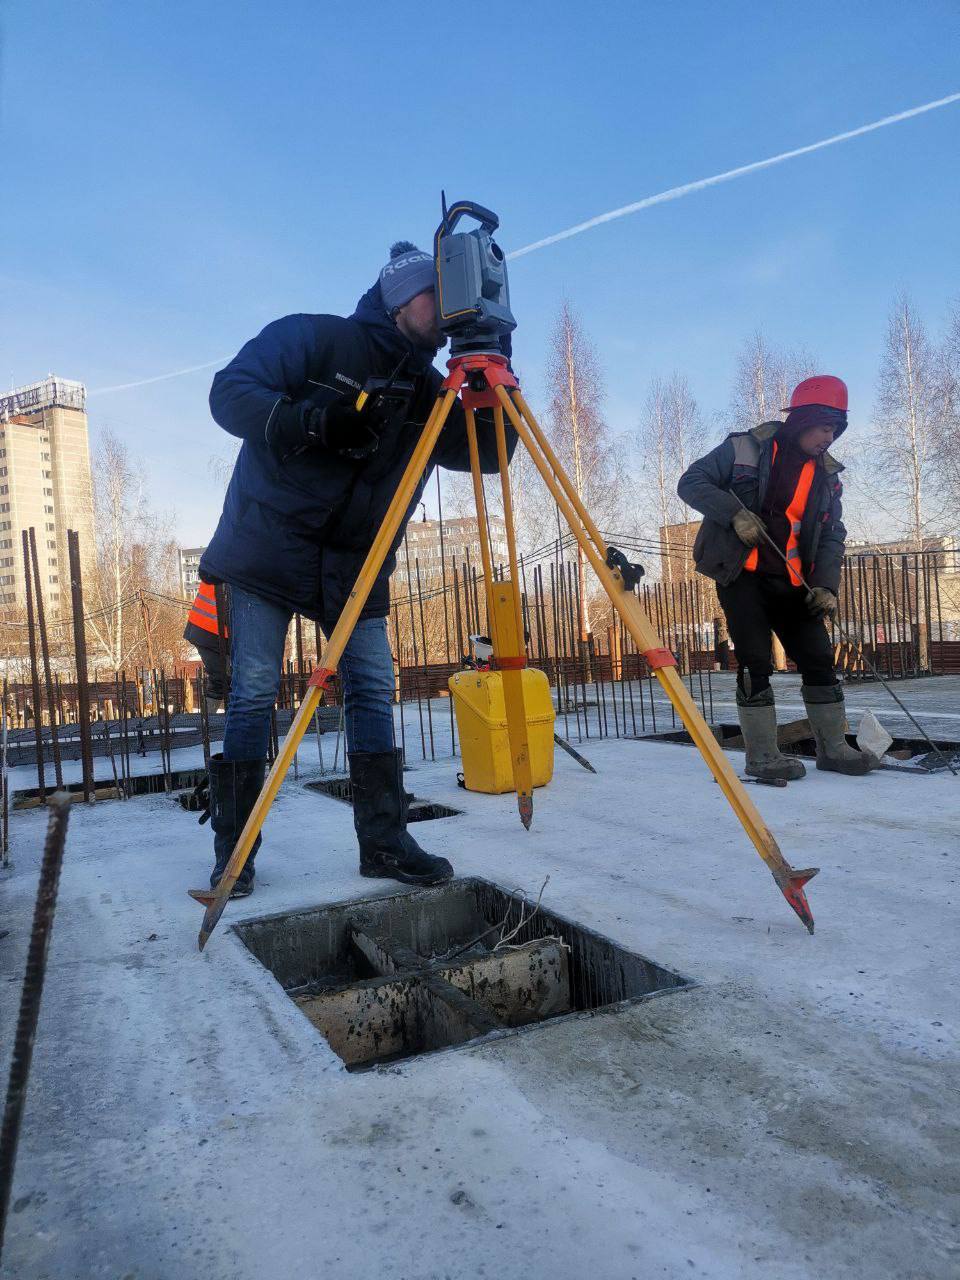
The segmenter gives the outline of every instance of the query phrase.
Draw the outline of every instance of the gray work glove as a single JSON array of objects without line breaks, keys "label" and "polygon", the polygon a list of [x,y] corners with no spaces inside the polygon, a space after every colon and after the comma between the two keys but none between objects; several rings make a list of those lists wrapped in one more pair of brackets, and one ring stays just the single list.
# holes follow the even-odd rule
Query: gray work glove
[{"label": "gray work glove", "polygon": [[745,509],[741,509],[734,514],[731,523],[734,531],[740,540],[747,546],[752,548],[758,545],[766,531],[764,523],[756,514]]},{"label": "gray work glove", "polygon": [[814,587],[806,594],[805,603],[808,610],[813,617],[833,617],[837,611],[838,603],[837,596],[827,588],[821,587]]}]

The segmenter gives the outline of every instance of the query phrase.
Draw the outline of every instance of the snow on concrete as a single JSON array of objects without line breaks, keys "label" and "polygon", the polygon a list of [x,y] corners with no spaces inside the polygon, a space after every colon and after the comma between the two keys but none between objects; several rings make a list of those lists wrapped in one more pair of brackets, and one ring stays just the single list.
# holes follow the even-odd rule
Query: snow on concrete
[{"label": "snow on concrete", "polygon": [[[5,1279],[247,1280],[292,1276],[404,1280],[626,1277],[956,1277],[960,1172],[956,898],[960,781],[880,772],[860,780],[815,773],[784,791],[750,788],[793,865],[822,867],[808,890],[818,929],[811,938],[792,915],[693,749],[645,742],[590,742],[595,777],[558,752],[554,783],[537,793],[533,829],[522,831],[513,796],[488,797],[457,790],[453,760],[418,765],[408,779],[418,794],[466,811],[464,816],[417,826],[418,838],[466,874],[480,874],[535,897],[548,873],[544,903],[697,980],[700,986],[609,1014],[554,1023],[508,1038],[352,1076],[228,927],[236,919],[397,889],[358,878],[350,809],[288,780],[268,821],[254,897],[231,906],[204,954],[195,951],[201,910],[184,893],[208,873],[210,834],[164,795],[73,808],[2,1273]],[[0,941],[0,1018],[10,1045],[45,822],[36,809],[12,815],[13,868],[0,878],[7,936]]]}]

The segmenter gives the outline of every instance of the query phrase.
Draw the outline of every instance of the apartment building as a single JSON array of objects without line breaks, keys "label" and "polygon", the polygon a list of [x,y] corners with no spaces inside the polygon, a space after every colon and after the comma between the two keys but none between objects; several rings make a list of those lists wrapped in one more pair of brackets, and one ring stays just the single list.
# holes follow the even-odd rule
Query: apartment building
[{"label": "apartment building", "polygon": [[[407,527],[410,575],[414,588],[417,580],[416,573],[419,565],[421,586],[437,586],[442,580],[442,564],[446,564],[447,578],[450,583],[451,562],[456,561],[460,566],[469,559],[471,565],[482,571],[479,525],[476,516],[442,520],[433,520],[411,521]],[[505,524],[501,517],[493,516],[489,519],[494,567],[508,563],[508,553]],[[397,554],[397,567],[392,577],[392,586],[406,588],[408,580],[406,551],[402,543]]]},{"label": "apartment building", "polygon": [[69,607],[69,562],[66,530],[73,528],[79,532],[82,563],[91,564],[95,556],[93,504],[87,416],[84,384],[49,375],[45,380],[0,395],[0,607],[25,606],[26,598],[21,533],[32,526],[36,533],[41,582],[45,603],[52,614]]},{"label": "apartment building", "polygon": [[200,583],[199,572],[200,561],[206,548],[206,546],[190,548],[178,548],[178,560],[180,587],[181,593],[185,598],[192,599],[195,595]]}]

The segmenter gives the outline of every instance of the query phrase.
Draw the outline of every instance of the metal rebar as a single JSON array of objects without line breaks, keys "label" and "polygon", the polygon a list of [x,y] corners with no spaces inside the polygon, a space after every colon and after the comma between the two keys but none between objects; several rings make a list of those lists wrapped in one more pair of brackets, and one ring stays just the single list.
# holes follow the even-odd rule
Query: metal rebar
[{"label": "metal rebar", "polygon": [[29,548],[28,533],[25,528],[22,532],[22,548],[26,595],[26,604],[32,695],[32,706],[39,793],[41,802],[45,800],[46,795],[41,695],[35,631],[32,577]]},{"label": "metal rebar", "polygon": [[38,559],[35,529],[31,526],[29,530],[29,542],[35,586],[35,603],[46,689],[51,746],[57,789],[63,788],[63,778],[61,756],[58,734],[55,693],[51,670],[49,645]]},{"label": "metal rebar", "polygon": [[132,777],[132,772],[130,756],[130,733],[129,729],[130,713],[127,682],[125,669],[121,669],[122,712],[123,750],[125,764],[125,778],[128,785]]},{"label": "metal rebar", "polygon": [[707,678],[708,692],[710,711],[710,724],[715,724],[715,715],[713,698],[712,679],[712,667],[708,667],[707,672]]},{"label": "metal rebar", "polygon": [[70,809],[69,795],[59,790],[50,797],[48,824],[18,1017],[14,1040],[0,1139],[0,1254],[3,1247],[5,1228],[12,1189],[16,1156],[44,984],[48,951],[56,903]]},{"label": "metal rebar", "polygon": [[111,765],[116,794],[118,799],[123,796],[118,775],[109,729],[105,718],[101,716],[100,721],[101,729],[105,742],[106,749]]},{"label": "metal rebar", "polygon": [[79,534],[74,530],[67,531],[70,572],[77,683],[78,713],[82,768],[82,783],[85,802],[91,802],[94,798],[94,790],[86,639],[83,606],[82,569],[80,557]]},{"label": "metal rebar", "polygon": [[[551,558],[550,567],[551,593],[551,606],[553,629],[554,667],[558,714],[563,713],[566,739],[570,738],[569,723],[568,700],[565,687],[565,675],[561,654],[561,638],[559,622],[560,618],[558,596],[558,576],[556,572],[557,566]],[[582,734],[579,730],[578,721],[578,739],[582,740]]]},{"label": "metal rebar", "polygon": [[[413,653],[413,663],[415,674],[419,666],[419,652],[417,642],[412,590],[413,584],[408,538],[405,532],[403,541],[407,571],[408,602],[411,633],[411,641]],[[422,758],[426,761],[426,740],[423,710],[421,684],[419,679],[415,678],[418,712],[421,736]]]},{"label": "metal rebar", "polygon": [[414,561],[423,651],[423,668],[424,690],[426,700],[431,756],[431,760],[436,760],[432,712],[432,693],[430,682],[428,642],[425,625],[425,619],[419,560],[416,556]]}]

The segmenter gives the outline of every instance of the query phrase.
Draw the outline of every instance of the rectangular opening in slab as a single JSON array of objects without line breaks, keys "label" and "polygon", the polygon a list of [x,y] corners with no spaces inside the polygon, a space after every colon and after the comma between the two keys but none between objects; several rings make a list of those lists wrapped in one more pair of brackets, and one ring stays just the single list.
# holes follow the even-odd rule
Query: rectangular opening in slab
[{"label": "rectangular opening in slab", "polygon": [[437,887],[247,921],[234,926],[238,937],[275,978],[350,1069],[356,1070],[529,1027],[562,1017],[619,1006],[692,985],[691,980],[579,924],[475,876]]},{"label": "rectangular opening in slab", "polygon": [[[433,820],[462,815],[461,811],[445,805],[414,796],[410,799],[407,819],[408,823]],[[306,788],[343,802],[352,805],[352,784],[349,777],[328,778],[305,783]]]}]

